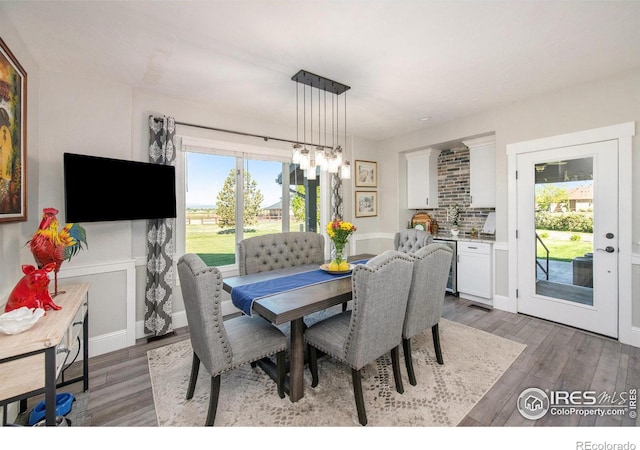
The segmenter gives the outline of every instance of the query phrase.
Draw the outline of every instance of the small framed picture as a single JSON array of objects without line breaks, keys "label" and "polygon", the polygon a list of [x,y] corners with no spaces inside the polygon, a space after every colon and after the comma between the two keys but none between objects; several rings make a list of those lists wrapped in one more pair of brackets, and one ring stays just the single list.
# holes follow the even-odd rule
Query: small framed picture
[{"label": "small framed picture", "polygon": [[356,160],[355,163],[355,187],[377,187],[377,162]]},{"label": "small framed picture", "polygon": [[371,191],[355,191],[355,217],[373,217],[378,215],[377,207],[378,208],[377,192]]}]

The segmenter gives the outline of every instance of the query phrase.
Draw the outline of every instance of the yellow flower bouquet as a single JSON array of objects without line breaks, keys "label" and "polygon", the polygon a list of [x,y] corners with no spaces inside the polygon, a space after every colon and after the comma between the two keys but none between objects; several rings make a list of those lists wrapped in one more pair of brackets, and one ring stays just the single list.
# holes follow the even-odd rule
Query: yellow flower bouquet
[{"label": "yellow flower bouquet", "polygon": [[344,248],[347,243],[350,236],[352,234],[356,231],[356,227],[352,223],[340,220],[336,220],[329,222],[326,226],[326,231],[333,244],[332,259],[329,265],[329,270],[334,271],[341,271],[349,269],[349,265],[343,257]]}]

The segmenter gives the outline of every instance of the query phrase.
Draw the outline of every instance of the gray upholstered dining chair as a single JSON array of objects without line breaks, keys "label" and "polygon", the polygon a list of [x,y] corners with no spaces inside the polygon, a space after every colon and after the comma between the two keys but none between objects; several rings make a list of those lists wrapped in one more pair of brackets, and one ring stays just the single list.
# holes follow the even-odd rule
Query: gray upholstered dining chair
[{"label": "gray upholstered dining chair", "polygon": [[353,305],[352,310],[342,312],[311,325],[305,332],[305,339],[308,345],[309,365],[312,376],[312,388],[318,385],[318,372],[317,349],[350,367],[357,411],[360,424],[367,425],[367,420],[362,389],[361,371],[367,365],[372,363],[379,357],[391,351],[391,356],[396,389],[401,394],[404,390],[400,373],[399,352],[402,339],[402,328],[412,275],[413,262],[410,256],[393,250],[389,250],[354,268],[352,276]]},{"label": "gray upholstered dining chair", "polygon": [[437,361],[440,365],[444,363],[439,338],[439,321],[442,314],[447,282],[452,260],[453,251],[448,245],[437,243],[432,243],[409,255],[414,259],[413,273],[402,333],[403,341],[403,351],[410,384],[415,386],[416,382],[411,351],[411,338],[431,328]]},{"label": "gray upholstered dining chair", "polygon": [[238,245],[238,258],[239,274],[244,275],[285,268],[308,264],[316,264],[321,265],[324,261],[324,237],[320,234],[313,232],[283,232],[245,238]]},{"label": "gray upholstered dining chair", "polygon": [[404,253],[412,253],[423,247],[432,243],[433,241],[433,236],[428,231],[413,229],[406,229],[395,234],[394,239],[394,249]]},{"label": "gray upholstered dining chair", "polygon": [[[282,232],[245,238],[238,245],[238,258],[239,274],[244,275],[297,266],[309,264],[316,264],[320,265],[324,263],[324,236],[315,232]],[[342,310],[347,310],[347,303],[343,303]]]},{"label": "gray upholstered dining chair", "polygon": [[253,318],[246,316],[242,316],[223,321],[221,310],[222,292],[222,276],[218,268],[206,266],[200,257],[194,254],[186,254],[179,258],[177,265],[193,352],[192,368],[186,398],[190,400],[193,396],[201,362],[211,377],[211,389],[208,413],[205,424],[210,427],[214,424],[220,389],[220,380],[221,374],[237,367],[275,354],[277,361],[277,388],[280,398],[284,398],[285,359],[287,344],[286,336],[278,329],[260,317]]}]

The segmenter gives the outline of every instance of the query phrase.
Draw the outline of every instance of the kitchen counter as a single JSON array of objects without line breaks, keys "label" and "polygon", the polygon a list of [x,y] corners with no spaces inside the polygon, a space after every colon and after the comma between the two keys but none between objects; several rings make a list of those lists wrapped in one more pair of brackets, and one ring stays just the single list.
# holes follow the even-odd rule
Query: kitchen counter
[{"label": "kitchen counter", "polygon": [[444,240],[466,242],[474,242],[491,243],[491,244],[495,243],[495,235],[481,234],[477,237],[471,237],[470,235],[461,232],[458,236],[452,236],[450,233],[444,232],[441,233],[433,234],[433,238],[437,240]]}]

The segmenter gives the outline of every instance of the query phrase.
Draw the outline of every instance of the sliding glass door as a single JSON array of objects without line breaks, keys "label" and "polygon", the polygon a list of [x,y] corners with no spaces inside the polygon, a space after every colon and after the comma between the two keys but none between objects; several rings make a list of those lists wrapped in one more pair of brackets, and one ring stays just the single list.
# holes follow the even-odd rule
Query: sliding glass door
[{"label": "sliding glass door", "polygon": [[185,153],[185,205],[184,212],[185,234],[185,252],[199,254],[207,264],[213,266],[231,266],[236,264],[236,253],[237,243],[248,237],[284,231],[317,231],[320,210],[319,181],[306,179],[303,172],[297,166],[273,156],[187,147]]}]

